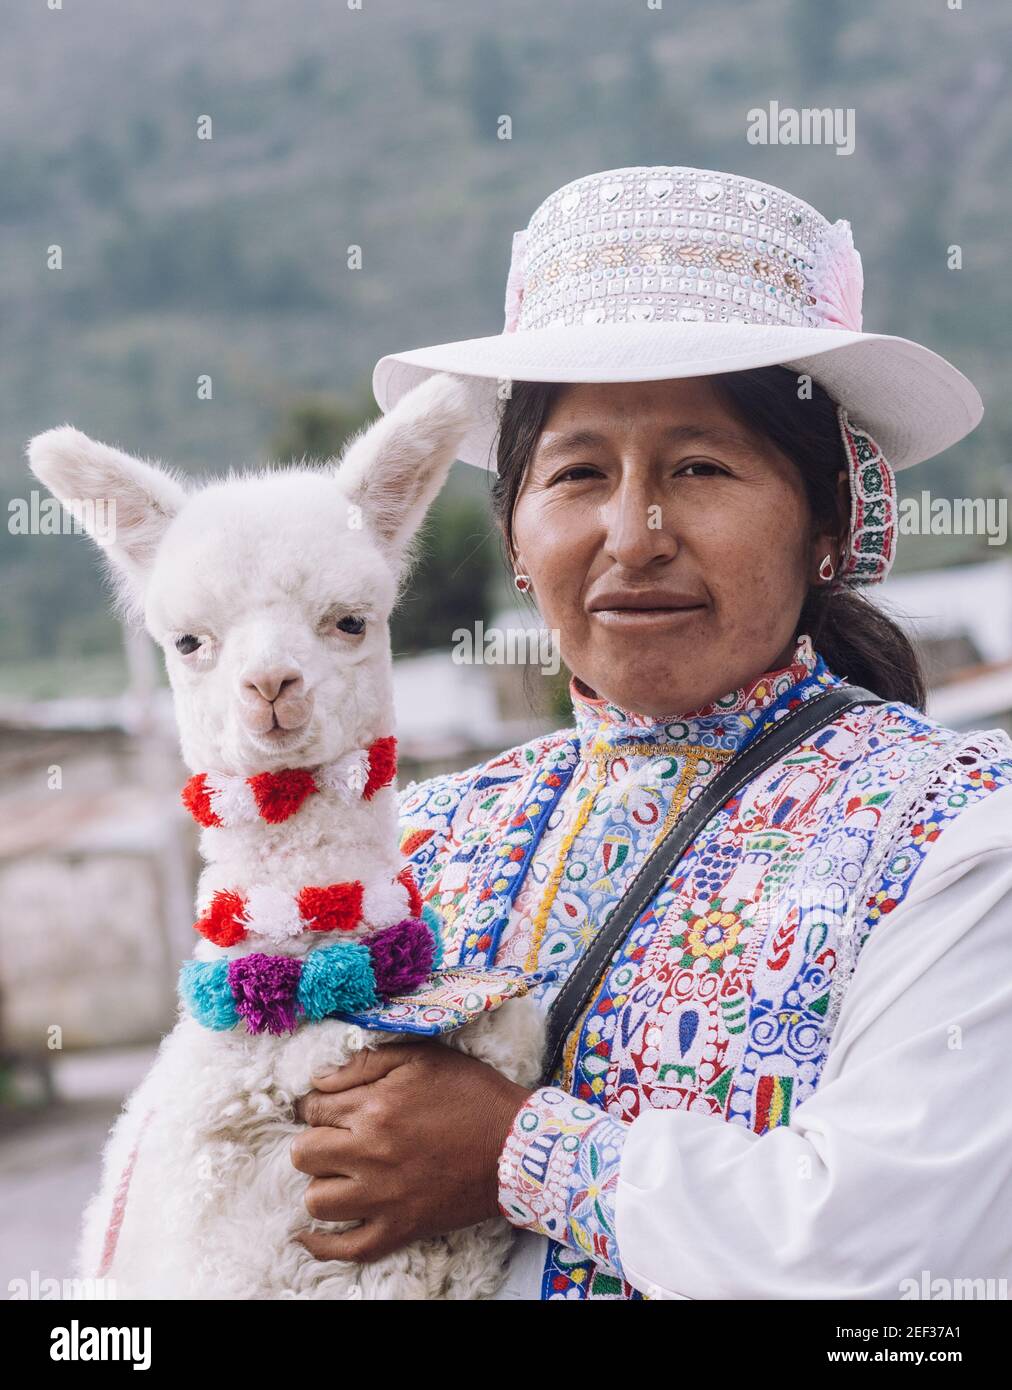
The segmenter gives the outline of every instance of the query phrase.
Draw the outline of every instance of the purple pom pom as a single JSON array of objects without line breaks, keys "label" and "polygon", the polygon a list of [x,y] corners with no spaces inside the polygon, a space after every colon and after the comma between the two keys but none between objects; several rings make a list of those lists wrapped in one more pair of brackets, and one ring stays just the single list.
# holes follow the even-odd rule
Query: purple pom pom
[{"label": "purple pom pom", "polygon": [[296,959],[255,953],[229,961],[228,979],[239,1016],[245,1020],[249,1033],[267,1032],[276,1036],[296,1029],[298,1022],[295,995],[301,972],[301,963]]},{"label": "purple pom pom", "polygon": [[384,999],[410,992],[427,979],[432,971],[435,949],[432,932],[425,922],[416,918],[408,918],[369,937],[364,942],[371,954],[377,993]]}]

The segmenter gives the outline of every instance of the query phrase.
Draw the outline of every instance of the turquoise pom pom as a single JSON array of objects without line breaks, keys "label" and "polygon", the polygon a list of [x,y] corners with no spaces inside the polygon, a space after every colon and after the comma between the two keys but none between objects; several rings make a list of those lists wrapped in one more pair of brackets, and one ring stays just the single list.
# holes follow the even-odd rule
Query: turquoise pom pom
[{"label": "turquoise pom pom", "polygon": [[296,1000],[304,1011],[307,1020],[320,1020],[337,1012],[350,1013],[373,1007],[379,1003],[370,954],[365,945],[353,942],[316,949],[303,958],[301,975],[296,992]]},{"label": "turquoise pom pom", "polygon": [[434,908],[428,902],[423,905],[421,916],[423,920],[431,930],[433,936],[435,947],[432,969],[437,970],[442,967],[444,958],[444,950],[441,921]]},{"label": "turquoise pom pom", "polygon": [[182,964],[179,976],[179,993],[190,1012],[202,1025],[216,1031],[223,1031],[234,1027],[240,1022],[228,980],[228,960],[209,962],[189,960]]}]

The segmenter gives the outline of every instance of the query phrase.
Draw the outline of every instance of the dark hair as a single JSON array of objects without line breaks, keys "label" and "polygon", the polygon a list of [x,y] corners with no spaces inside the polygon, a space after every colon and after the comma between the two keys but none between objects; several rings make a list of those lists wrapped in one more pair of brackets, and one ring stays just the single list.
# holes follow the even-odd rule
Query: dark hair
[{"label": "dark hair", "polygon": [[[848,467],[834,402],[825,390],[813,382],[810,399],[799,399],[797,374],[775,365],[708,377],[726,404],[748,428],[767,439],[794,464],[803,483],[813,519],[827,532],[845,540],[850,518],[841,516],[837,489],[838,475]],[[926,695],[924,675],[910,640],[893,620],[849,586],[836,582],[811,588],[801,609],[794,636],[807,632],[831,670],[891,701],[901,701],[923,711]],[[516,560],[512,526],[515,503],[542,430],[565,384],[513,381],[512,392],[500,408],[496,475],[492,476],[491,499],[509,562]]]}]

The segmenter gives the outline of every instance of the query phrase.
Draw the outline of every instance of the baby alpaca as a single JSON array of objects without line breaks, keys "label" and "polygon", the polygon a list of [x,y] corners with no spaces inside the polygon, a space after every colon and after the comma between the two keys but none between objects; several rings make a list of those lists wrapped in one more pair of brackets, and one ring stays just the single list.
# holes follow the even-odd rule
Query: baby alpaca
[{"label": "baby alpaca", "polygon": [[[428,380],[352,441],[338,464],[240,473],[203,485],[94,441],[67,425],[40,435],[28,446],[31,469],[103,546],[121,612],[143,623],[164,649],[188,780],[183,801],[202,827],[195,955],[182,966],[180,1015],[147,1076],[125,1105],[105,1148],[101,1185],[85,1212],[78,1274],[112,1278],[119,1298],[486,1298],[504,1277],[513,1229],[498,1218],[408,1248],[370,1264],[316,1260],[293,1236],[298,1229],[341,1230],[345,1225],[310,1220],[302,1197],[308,1180],[292,1165],[293,1106],[317,1074],[341,1065],[359,1050],[406,1038],[344,1020],[409,993],[441,963],[438,928],[399,855],[389,616],[409,560],[410,543],[441,486],[471,418],[465,382],[443,375]],[[515,994],[442,1038],[528,1086],[537,1085],[543,1040],[540,1016],[520,979]],[[98,502],[112,508],[113,528],[94,526]]]}]

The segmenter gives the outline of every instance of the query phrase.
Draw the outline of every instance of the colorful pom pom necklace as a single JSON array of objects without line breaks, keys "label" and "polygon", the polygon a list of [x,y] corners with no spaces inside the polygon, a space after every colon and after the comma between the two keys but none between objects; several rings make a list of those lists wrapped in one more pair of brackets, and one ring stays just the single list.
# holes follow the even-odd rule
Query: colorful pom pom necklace
[{"label": "colorful pom pom necklace", "polygon": [[321,886],[307,886],[294,895],[268,885],[257,885],[243,892],[224,889],[215,891],[200,918],[194,924],[194,929],[219,947],[234,946],[252,935],[279,942],[307,932],[349,932],[365,924],[375,927],[387,927],[407,918],[419,918],[423,901],[407,865],[392,883],[381,881],[364,884],[360,879]]},{"label": "colorful pom pom necklace", "polygon": [[393,735],[374,740],[367,749],[354,750],[316,769],[290,768],[243,777],[216,772],[198,773],[188,779],[181,792],[182,802],[198,824],[207,827],[231,827],[255,823],[259,818],[271,824],[281,823],[297,812],[308,796],[328,789],[348,799],[359,796],[368,802],[379,790],[393,783],[397,769],[397,741]]},{"label": "colorful pom pom necklace", "polygon": [[361,940],[318,948],[302,958],[255,953],[228,960],[184,962],[179,975],[179,995],[192,1016],[203,1026],[215,1031],[230,1030],[244,1022],[249,1033],[281,1036],[305,1023],[370,1008],[417,989],[443,962],[443,951],[437,915],[429,905],[424,906],[419,917],[408,918]]}]

